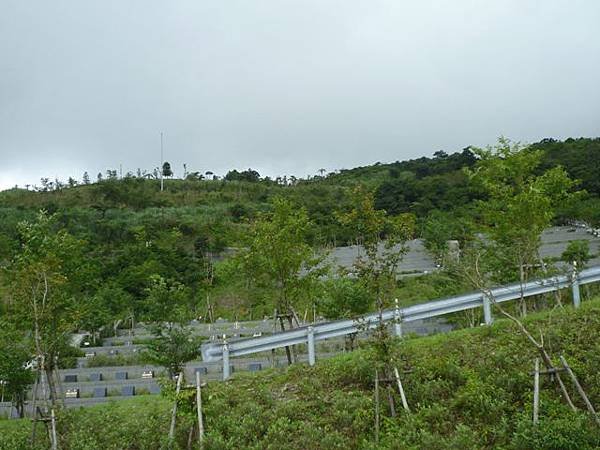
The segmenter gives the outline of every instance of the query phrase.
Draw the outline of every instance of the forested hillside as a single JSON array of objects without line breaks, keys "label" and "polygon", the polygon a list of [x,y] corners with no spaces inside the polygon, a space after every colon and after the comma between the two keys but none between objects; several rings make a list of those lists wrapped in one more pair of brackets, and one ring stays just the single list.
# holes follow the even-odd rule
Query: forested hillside
[{"label": "forested hillside", "polygon": [[[273,210],[274,199],[283,198],[299,210],[305,210],[308,220],[303,239],[314,248],[355,243],[358,237],[357,231],[339,221],[340,215],[351,210],[353,189],[359,184],[372,192],[376,208],[386,211],[388,218],[410,213],[417,219],[413,235],[427,238],[433,252],[448,239],[468,241],[482,220],[479,204],[489,196],[485,187],[473,180],[473,169],[478,161],[477,149],[466,148],[451,155],[439,150],[430,157],[362,167],[301,179],[283,177],[275,179],[263,178],[251,169],[240,172],[233,170],[221,179],[211,174],[188,173],[185,179],[166,179],[164,192],[160,191],[159,181],[141,172],[118,178],[115,170],[109,169],[106,176],[91,184],[86,173],[82,182],[71,179],[67,182],[43,180],[37,190],[12,189],[0,193],[0,261],[6,266],[21,244],[17,224],[24,220],[34,220],[40,208],[53,215],[52,229],[64,229],[79,241],[81,283],[77,290],[105,305],[110,297],[111,315],[128,311],[143,312],[151,275],[159,275],[184,291],[190,305],[197,305],[208,289],[221,300],[221,314],[228,314],[234,305],[238,307],[236,314],[250,313],[257,303],[266,306],[256,311],[269,311],[269,293],[231,288],[240,284],[235,269],[227,264],[214,264],[228,247],[243,248],[247,246],[253,223]],[[579,218],[593,224],[600,222],[600,139],[582,139],[559,141],[547,139],[530,146],[524,152],[539,152],[541,160],[534,170],[538,174],[561,164],[572,179],[579,180],[578,195],[558,204],[554,221]],[[195,313],[202,314],[206,311],[203,305]]]}]

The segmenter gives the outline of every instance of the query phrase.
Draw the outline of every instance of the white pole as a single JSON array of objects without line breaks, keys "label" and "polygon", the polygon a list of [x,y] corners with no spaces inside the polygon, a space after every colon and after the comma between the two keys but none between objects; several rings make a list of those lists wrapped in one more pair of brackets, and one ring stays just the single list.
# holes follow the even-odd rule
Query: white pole
[{"label": "white pole", "polygon": [[230,376],[229,354],[229,347],[226,341],[225,341],[223,345],[223,381],[227,380]]},{"label": "white pole", "polygon": [[310,325],[307,330],[308,352],[309,365],[314,366],[316,358],[315,357],[315,347],[314,332],[314,328]]},{"label": "white pole", "polygon": [[204,427],[202,413],[201,387],[200,373],[196,371],[196,387],[197,389],[196,394],[197,412],[199,431],[198,438],[199,444],[201,448],[203,447]]},{"label": "white pole", "polygon": [[395,301],[394,326],[395,335],[398,337],[402,337],[401,315],[400,312],[398,299],[396,297]]},{"label": "white pole", "polygon": [[161,192],[162,192],[164,187],[163,178],[163,132],[160,133],[161,141],[161,160],[159,169],[160,173],[160,178]]},{"label": "white pole", "polygon": [[579,286],[577,270],[577,262],[573,260],[572,281],[572,289],[573,303],[575,308],[579,308],[581,301]]},{"label": "white pole", "polygon": [[540,382],[539,360],[537,357],[535,360],[534,382],[533,413],[533,424],[537,426],[539,419],[539,390]]}]

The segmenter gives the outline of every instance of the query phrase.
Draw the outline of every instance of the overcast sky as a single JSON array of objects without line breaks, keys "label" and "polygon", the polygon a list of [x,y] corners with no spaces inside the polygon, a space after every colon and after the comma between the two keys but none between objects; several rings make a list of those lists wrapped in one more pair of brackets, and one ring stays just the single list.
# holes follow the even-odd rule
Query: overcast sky
[{"label": "overcast sky", "polygon": [[430,155],[436,150],[457,151],[468,145],[493,144],[500,135],[530,143],[545,137],[600,136],[600,0],[429,1],[377,0],[214,0],[165,1],[133,0],[0,0],[0,188],[38,183],[41,176],[80,179],[86,169],[91,176],[122,164],[123,171],[157,167],[160,160],[160,131],[165,131],[165,156],[179,176],[186,162],[189,169],[224,174],[229,168],[255,168],[262,174],[307,176],[324,167],[329,170]]}]

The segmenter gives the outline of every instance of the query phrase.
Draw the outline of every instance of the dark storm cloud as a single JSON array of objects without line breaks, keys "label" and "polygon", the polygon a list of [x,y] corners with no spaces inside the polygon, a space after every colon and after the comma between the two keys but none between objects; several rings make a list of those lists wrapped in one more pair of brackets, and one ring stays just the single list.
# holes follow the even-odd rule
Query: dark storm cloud
[{"label": "dark storm cloud", "polygon": [[470,144],[485,146],[501,135],[528,142],[545,137],[592,136],[600,134],[600,26],[600,4],[596,1],[356,1],[292,0],[252,1],[52,1],[2,0],[0,10],[0,188],[39,181],[40,176],[80,177],[84,170],[94,173],[123,165],[124,171],[157,166],[160,130],[166,133],[166,157],[180,175],[184,162],[189,169],[222,173],[231,168],[256,168],[262,173],[307,175],[322,167],[332,169],[419,156],[443,149],[451,152]]}]

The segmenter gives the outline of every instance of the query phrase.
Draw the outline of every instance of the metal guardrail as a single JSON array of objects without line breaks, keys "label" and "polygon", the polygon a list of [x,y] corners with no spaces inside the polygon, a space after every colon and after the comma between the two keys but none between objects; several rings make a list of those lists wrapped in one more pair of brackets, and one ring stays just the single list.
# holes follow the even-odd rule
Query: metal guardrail
[{"label": "metal guardrail", "polygon": [[[424,319],[433,318],[456,312],[482,307],[486,324],[492,324],[491,304],[495,302],[500,303],[550,292],[572,287],[574,307],[579,307],[580,302],[579,285],[592,283],[600,281],[600,265],[575,273],[531,281],[524,284],[517,283],[492,289],[488,292],[477,292],[440,300],[432,301],[403,308],[397,307],[383,312],[381,321],[394,323],[395,335],[402,336],[402,323]],[[355,333],[359,331],[375,328],[379,323],[379,313],[372,313],[353,319],[315,324],[261,337],[243,339],[227,342],[205,344],[201,346],[202,359],[207,362],[223,360],[223,379],[229,378],[229,358],[261,352],[298,344],[308,344],[308,358],[311,365],[315,364],[315,341],[323,340]]]}]

